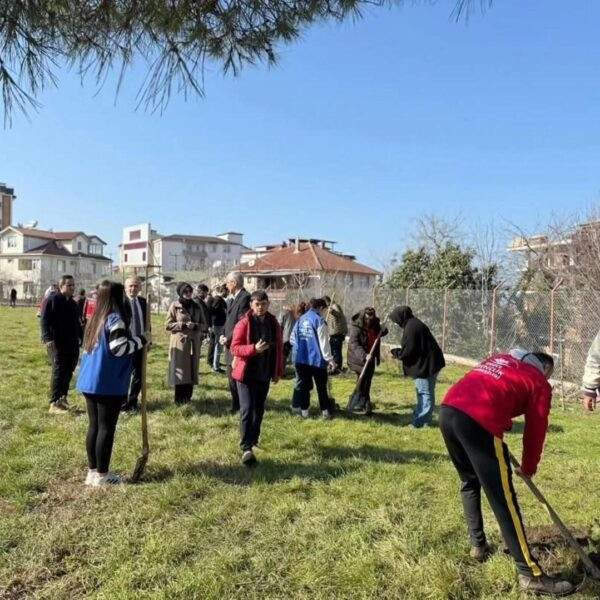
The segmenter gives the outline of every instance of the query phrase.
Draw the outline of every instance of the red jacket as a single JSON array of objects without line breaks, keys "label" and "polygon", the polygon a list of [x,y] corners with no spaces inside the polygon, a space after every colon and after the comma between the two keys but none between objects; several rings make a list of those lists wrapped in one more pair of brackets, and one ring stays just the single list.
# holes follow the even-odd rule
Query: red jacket
[{"label": "red jacket", "polygon": [[[232,378],[238,381],[243,381],[247,366],[250,359],[257,355],[254,344],[251,339],[250,317],[254,314],[251,308],[237,323],[233,331],[230,351],[234,358],[232,364]],[[283,354],[283,345],[281,328],[276,318],[271,313],[267,313],[266,318],[270,319],[275,332],[275,367],[272,376],[272,381],[278,381],[283,374],[284,369]]]},{"label": "red jacket", "polygon": [[542,372],[530,364],[524,363],[508,354],[497,354],[485,360],[450,388],[442,403],[466,413],[492,435],[502,438],[505,431],[509,431],[512,426],[512,418],[525,414],[525,426],[523,438],[522,473],[531,477],[536,471],[541,455],[547,430],[551,401],[551,387]]}]

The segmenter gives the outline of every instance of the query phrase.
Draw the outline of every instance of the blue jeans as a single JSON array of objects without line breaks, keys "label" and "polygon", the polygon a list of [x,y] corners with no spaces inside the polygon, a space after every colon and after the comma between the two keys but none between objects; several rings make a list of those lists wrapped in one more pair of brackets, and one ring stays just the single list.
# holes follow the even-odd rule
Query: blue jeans
[{"label": "blue jeans", "polygon": [[438,373],[428,378],[419,378],[415,379],[416,394],[417,398],[417,403],[413,413],[413,426],[419,428],[431,424],[435,402],[435,386]]}]

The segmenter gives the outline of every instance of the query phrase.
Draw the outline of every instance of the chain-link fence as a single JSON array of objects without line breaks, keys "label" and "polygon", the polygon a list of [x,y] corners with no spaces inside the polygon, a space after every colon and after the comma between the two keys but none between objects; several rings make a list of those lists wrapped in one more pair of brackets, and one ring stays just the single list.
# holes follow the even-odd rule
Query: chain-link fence
[{"label": "chain-link fence", "polygon": [[[561,289],[545,292],[499,288],[495,290],[471,290],[457,289],[435,290],[426,289],[390,290],[383,286],[373,289],[349,289],[336,291],[334,299],[343,309],[348,319],[365,306],[374,306],[381,317],[387,318],[395,306],[409,304],[415,315],[429,326],[446,354],[477,361],[491,354],[518,347],[551,353],[556,360],[555,379],[580,384],[588,349],[600,328],[600,298],[590,292]],[[272,312],[278,316],[284,307],[322,294],[323,290],[305,289],[280,292],[270,292]],[[386,342],[393,344],[399,344],[403,332],[392,324]]]},{"label": "chain-link fence", "polygon": [[[559,288],[548,292],[498,288],[494,290],[469,290],[448,288],[444,290],[418,289],[391,290],[385,286],[366,288],[350,286],[328,289],[317,281],[313,285],[300,289],[268,290],[273,314],[280,316],[285,307],[327,294],[341,306],[349,321],[358,311],[367,306],[374,306],[381,317],[386,318],[397,305],[409,304],[415,315],[427,324],[446,353],[470,360],[480,360],[493,353],[518,347],[549,352],[554,355],[557,365],[554,376],[568,382],[580,383],[587,353],[592,341],[600,329],[600,296],[591,292]],[[47,284],[31,285],[19,289],[17,304],[37,305],[47,288]],[[174,297],[174,291],[156,290],[153,285],[150,290],[153,311],[163,312]],[[8,305],[12,281],[0,281],[0,300]],[[392,324],[386,342],[393,344],[400,343],[402,331]]]}]

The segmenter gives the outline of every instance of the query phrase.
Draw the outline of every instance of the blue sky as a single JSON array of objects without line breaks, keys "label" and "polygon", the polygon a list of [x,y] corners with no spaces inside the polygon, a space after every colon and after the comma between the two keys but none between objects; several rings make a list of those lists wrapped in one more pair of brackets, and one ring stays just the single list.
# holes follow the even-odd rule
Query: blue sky
[{"label": "blue sky", "polygon": [[92,82],[82,88],[74,75],[61,71],[59,89],[44,92],[41,111],[28,120],[17,114],[11,129],[0,130],[0,179],[17,189],[16,221],[38,220],[40,228],[75,229],[100,234],[115,251],[123,226],[149,221],[162,233],[215,234],[230,230],[244,232],[247,244],[269,243],[298,235],[338,240],[340,248],[373,265],[405,247],[416,217],[426,212],[449,217],[461,212],[469,228],[494,220],[502,236],[506,219],[530,230],[553,214],[584,210],[598,200],[600,188],[600,47],[598,43],[600,3],[581,0],[527,3],[517,0],[498,1],[486,15],[475,14],[467,24],[450,21],[453,0],[367,11],[362,21],[323,24],[306,31],[298,43],[281,49],[278,68],[248,67],[236,78],[223,76],[215,65],[208,68],[205,99],[174,97],[162,117],[135,110],[136,83],[142,72],[134,72],[114,104],[114,87],[108,86],[97,95]]}]

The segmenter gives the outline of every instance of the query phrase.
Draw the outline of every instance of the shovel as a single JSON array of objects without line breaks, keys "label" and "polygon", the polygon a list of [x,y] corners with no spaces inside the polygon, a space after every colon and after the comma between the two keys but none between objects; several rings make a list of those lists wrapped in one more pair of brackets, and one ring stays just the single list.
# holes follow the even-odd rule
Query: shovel
[{"label": "shovel", "polygon": [[[546,509],[551,519],[557,527],[564,538],[569,544],[578,556],[588,572],[594,579],[600,580],[600,569],[595,565],[564,524],[558,515],[551,506],[538,488],[529,477],[521,474],[521,478],[536,498]],[[520,465],[513,455],[509,451],[509,456],[511,464],[520,471]]]},{"label": "shovel", "polygon": [[[132,482],[137,482],[143,475],[149,456],[149,447],[147,417],[147,345],[143,348],[141,378],[142,382],[141,389],[141,408],[140,406],[141,418],[142,446],[142,453],[137,460],[131,479]],[[148,329],[149,315],[150,307],[148,302],[146,313],[146,332]]]}]

